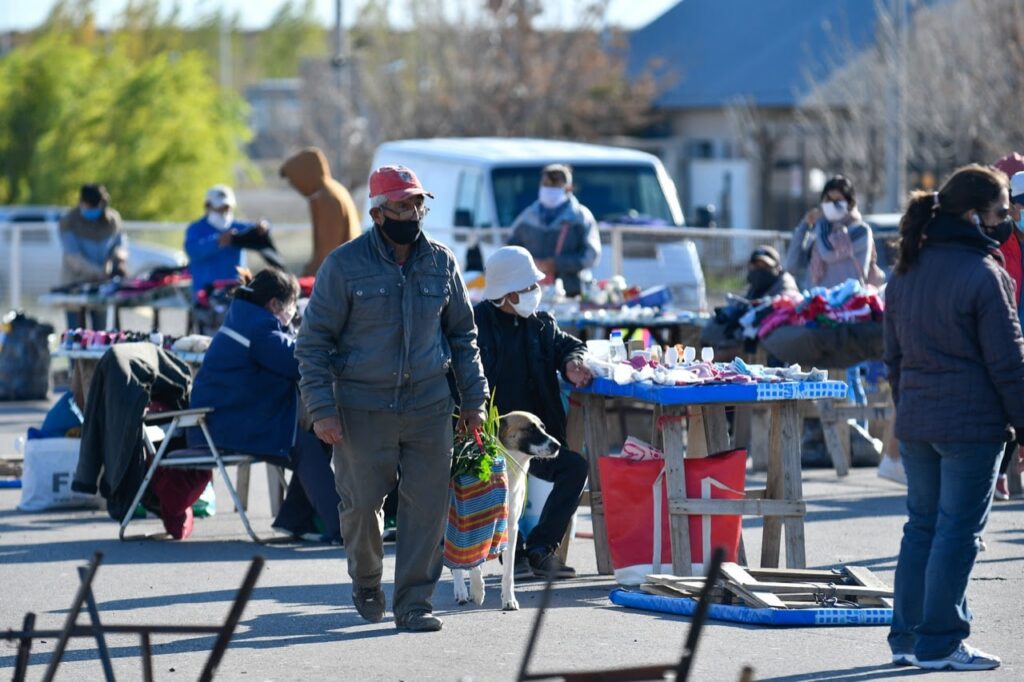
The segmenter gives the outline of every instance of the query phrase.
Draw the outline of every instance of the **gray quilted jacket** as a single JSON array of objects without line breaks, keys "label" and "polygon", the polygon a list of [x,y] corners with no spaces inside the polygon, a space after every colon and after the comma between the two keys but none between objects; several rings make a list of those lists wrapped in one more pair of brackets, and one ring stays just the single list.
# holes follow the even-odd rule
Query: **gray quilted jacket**
[{"label": "gray quilted jacket", "polygon": [[1013,283],[992,252],[998,245],[983,235],[974,225],[955,217],[939,215],[925,229],[927,241],[919,259],[906,274],[894,274],[886,289],[885,334],[885,357],[896,405],[896,436],[903,441],[940,442],[985,442],[1004,441],[1008,425],[1024,430],[1024,342],[1016,310]]},{"label": "gray quilted jacket", "polygon": [[476,340],[477,330],[467,292],[451,251],[421,235],[403,268],[395,262],[393,252],[374,228],[333,251],[319,269],[313,292],[304,315],[295,350],[301,376],[300,389],[305,406],[314,421],[337,414],[337,406],[374,411],[406,411],[426,407],[452,397],[446,373],[452,368],[464,408],[471,409],[483,407],[488,393]]}]

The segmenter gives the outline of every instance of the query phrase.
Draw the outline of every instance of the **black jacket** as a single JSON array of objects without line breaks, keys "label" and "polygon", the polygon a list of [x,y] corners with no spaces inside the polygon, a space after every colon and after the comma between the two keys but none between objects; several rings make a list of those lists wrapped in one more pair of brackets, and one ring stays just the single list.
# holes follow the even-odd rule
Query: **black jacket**
[{"label": "black jacket", "polygon": [[131,343],[112,346],[99,361],[87,397],[78,467],[71,486],[73,490],[89,494],[99,492],[108,500],[108,514],[116,520],[123,519],[144,476],[142,426],[145,410],[151,401],[158,400],[170,411],[187,407],[191,376],[188,366],[178,358],[150,343]]},{"label": "black jacket", "polygon": [[[526,355],[514,358],[523,364],[523,381],[533,380],[538,389],[534,412],[541,420],[550,434],[564,444],[566,435],[566,415],[561,401],[558,372],[563,372],[569,360],[583,356],[586,344],[571,335],[561,331],[551,314],[541,312],[524,319],[527,326],[528,348]],[[498,310],[492,303],[485,301],[473,307],[478,331],[478,342],[485,375],[490,386],[496,377],[498,361],[503,351],[501,335],[497,318]]]},{"label": "black jacket", "polygon": [[894,273],[886,289],[885,334],[885,359],[896,407],[896,435],[900,440],[929,442],[1000,441],[1007,436],[1007,425],[1024,429],[1024,343],[1016,309],[1013,283],[993,253],[997,245],[971,224],[956,217],[939,215],[925,229],[926,241],[918,260],[906,274]]}]

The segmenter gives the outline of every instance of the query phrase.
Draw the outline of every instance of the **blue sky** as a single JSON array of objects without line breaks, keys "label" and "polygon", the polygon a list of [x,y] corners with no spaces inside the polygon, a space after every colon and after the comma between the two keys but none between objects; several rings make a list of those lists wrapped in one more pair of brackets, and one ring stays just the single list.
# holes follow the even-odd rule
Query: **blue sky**
[{"label": "blue sky", "polygon": [[[259,28],[265,24],[284,0],[178,0],[185,21],[210,12],[219,7],[241,12],[243,25],[247,28]],[[639,27],[647,23],[675,4],[679,0],[611,0],[609,18],[611,23],[629,28]],[[32,28],[41,22],[55,3],[51,0],[32,1],[26,0],[0,0],[0,30]],[[546,0],[545,21],[560,25],[571,24],[571,9],[576,3],[572,0]],[[95,5],[101,26],[106,24],[121,11],[127,0],[96,0]],[[318,13],[325,23],[333,22],[334,0],[315,0]],[[351,23],[362,0],[344,0],[346,23]],[[168,9],[174,5],[174,0],[160,0]]]}]

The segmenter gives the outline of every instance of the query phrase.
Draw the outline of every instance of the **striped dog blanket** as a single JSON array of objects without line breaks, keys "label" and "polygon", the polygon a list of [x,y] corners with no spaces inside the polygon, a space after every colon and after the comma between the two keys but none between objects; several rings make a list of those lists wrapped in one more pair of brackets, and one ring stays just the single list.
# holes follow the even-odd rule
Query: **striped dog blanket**
[{"label": "striped dog blanket", "polygon": [[454,569],[469,569],[497,556],[507,546],[507,513],[508,487],[505,458],[499,457],[493,462],[491,480],[484,482],[471,475],[458,475],[451,480],[449,490],[449,509],[444,544],[443,562],[445,566]]}]

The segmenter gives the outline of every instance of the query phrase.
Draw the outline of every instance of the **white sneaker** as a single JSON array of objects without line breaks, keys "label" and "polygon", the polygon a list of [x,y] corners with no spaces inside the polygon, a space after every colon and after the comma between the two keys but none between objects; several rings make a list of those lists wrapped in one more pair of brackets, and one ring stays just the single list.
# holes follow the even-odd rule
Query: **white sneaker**
[{"label": "white sneaker", "polygon": [[965,643],[961,642],[958,648],[946,657],[932,660],[916,660],[915,665],[920,668],[934,670],[955,670],[959,671],[988,670],[998,668],[1001,664],[1001,659],[997,656],[985,653]]},{"label": "white sneaker", "polygon": [[906,474],[901,460],[894,459],[887,455],[883,456],[878,466],[877,475],[880,477],[900,484],[906,486],[907,484]]},{"label": "white sneaker", "polygon": [[917,660],[913,653],[894,653],[892,656],[892,664],[896,666],[912,666],[917,665]]}]

